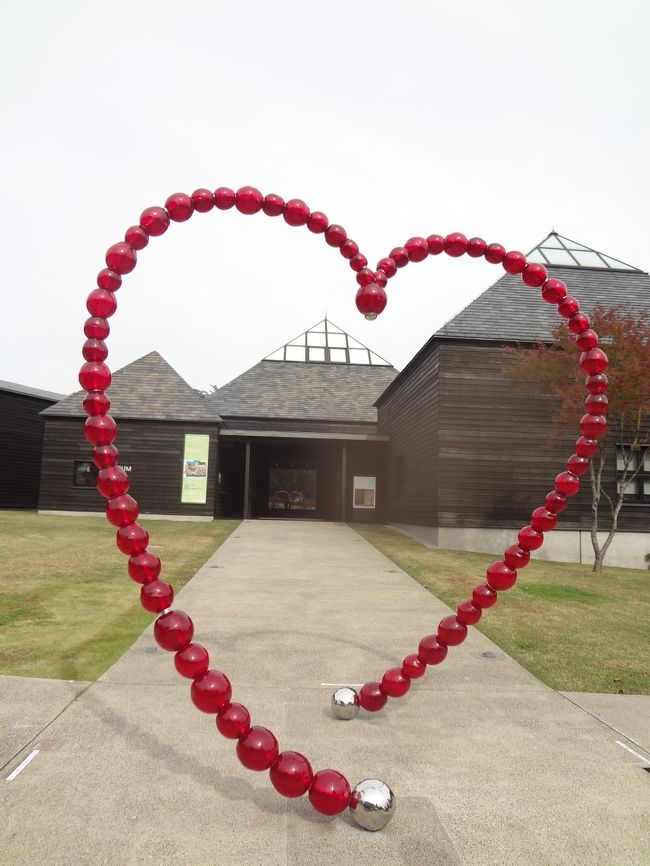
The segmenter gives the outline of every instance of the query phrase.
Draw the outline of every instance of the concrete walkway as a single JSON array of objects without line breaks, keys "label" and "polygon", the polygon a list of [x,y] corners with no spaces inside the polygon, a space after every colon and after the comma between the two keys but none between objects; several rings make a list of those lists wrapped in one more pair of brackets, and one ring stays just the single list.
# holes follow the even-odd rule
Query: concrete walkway
[{"label": "concrete walkway", "polygon": [[370,775],[385,779],[398,795],[398,812],[386,831],[370,835],[344,819],[327,819],[314,813],[305,798],[288,802],[275,793],[265,773],[250,773],[238,763],[233,745],[216,732],[213,718],[198,712],[189,702],[189,684],[176,675],[170,654],[156,651],[150,628],[109,671],[61,712],[39,737],[49,744],[11,783],[3,780],[39,743],[38,736],[6,766],[0,786],[0,849],[3,861],[13,866],[73,864],[77,866],[187,863],[196,866],[302,866],[379,864],[519,866],[649,864],[650,777],[642,761],[616,743],[617,739],[641,755],[641,749],[566,698],[546,688],[477,632],[387,710],[346,723],[333,719],[329,713],[330,683],[361,683],[395,664],[434,628],[447,609],[349,528],[335,523],[245,522],[185,587],[175,605],[193,616],[197,639],[210,649],[213,665],[227,672],[234,684],[234,698],[249,706],[254,722],[272,727],[284,748],[304,752],[316,768],[337,767],[354,783]]}]

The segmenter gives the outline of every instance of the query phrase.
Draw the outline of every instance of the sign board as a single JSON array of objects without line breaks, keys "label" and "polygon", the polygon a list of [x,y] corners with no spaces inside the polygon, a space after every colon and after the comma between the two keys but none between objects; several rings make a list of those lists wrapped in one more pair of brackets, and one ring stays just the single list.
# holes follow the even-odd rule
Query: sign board
[{"label": "sign board", "polygon": [[207,486],[209,451],[209,435],[199,434],[186,434],[185,439],[182,474],[182,482],[181,503],[192,504],[205,504],[207,500]]},{"label": "sign board", "polygon": [[376,477],[354,476],[353,483],[353,508],[375,509],[376,505]]}]

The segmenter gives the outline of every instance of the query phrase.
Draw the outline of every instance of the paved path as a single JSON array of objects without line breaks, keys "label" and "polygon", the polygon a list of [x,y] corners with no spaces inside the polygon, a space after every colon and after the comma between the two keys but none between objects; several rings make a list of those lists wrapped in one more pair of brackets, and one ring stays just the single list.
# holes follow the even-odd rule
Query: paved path
[{"label": "paved path", "polygon": [[648,824],[650,778],[642,761],[616,744],[616,739],[640,749],[566,698],[546,688],[477,632],[387,711],[347,723],[332,719],[328,707],[332,688],[322,683],[360,682],[377,676],[417,646],[419,637],[432,631],[446,608],[346,526],[332,523],[244,522],[180,593],[177,606],[193,615],[198,639],[210,648],[214,665],[226,671],[233,681],[235,697],[251,709],[254,722],[272,727],[284,747],[304,752],[317,768],[337,766],[353,783],[370,775],[385,779],[398,795],[398,812],[385,832],[370,835],[343,819],[326,819],[313,812],[306,800],[288,802],[275,793],[265,774],[250,773],[238,763],[232,743],[217,735],[213,718],[195,711],[189,700],[189,685],[176,676],[170,656],[155,649],[150,628],[98,682],[80,694],[41,734],[49,744],[12,783],[3,779],[40,741],[36,739],[5,768],[0,786],[0,849],[3,861],[13,866],[73,864],[77,866],[187,863],[196,866],[356,866],[374,864],[522,866],[650,863]]}]

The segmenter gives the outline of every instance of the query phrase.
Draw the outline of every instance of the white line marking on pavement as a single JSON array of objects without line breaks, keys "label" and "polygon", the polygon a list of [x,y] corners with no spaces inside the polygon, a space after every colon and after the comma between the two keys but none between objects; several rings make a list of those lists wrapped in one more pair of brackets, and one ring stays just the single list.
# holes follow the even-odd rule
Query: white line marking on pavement
[{"label": "white line marking on pavement", "polygon": [[39,749],[35,749],[22,761],[6,779],[7,782],[14,780],[29,764],[39,753],[41,751]]},{"label": "white line marking on pavement", "polygon": [[350,683],[346,682],[344,683],[321,683],[320,686],[335,687],[362,687],[365,683]]},{"label": "white line marking on pavement", "polygon": [[650,767],[650,761],[620,741],[616,740],[616,744],[620,746],[627,751],[642,761]]}]

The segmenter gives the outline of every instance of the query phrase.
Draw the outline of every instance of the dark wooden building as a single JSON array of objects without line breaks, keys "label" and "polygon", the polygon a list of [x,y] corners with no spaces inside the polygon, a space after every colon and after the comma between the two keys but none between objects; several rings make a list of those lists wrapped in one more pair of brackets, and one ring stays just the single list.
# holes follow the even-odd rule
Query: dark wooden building
[{"label": "dark wooden building", "polygon": [[38,504],[44,429],[44,424],[40,412],[62,399],[62,395],[0,380],[0,508],[25,509],[35,509]]}]

